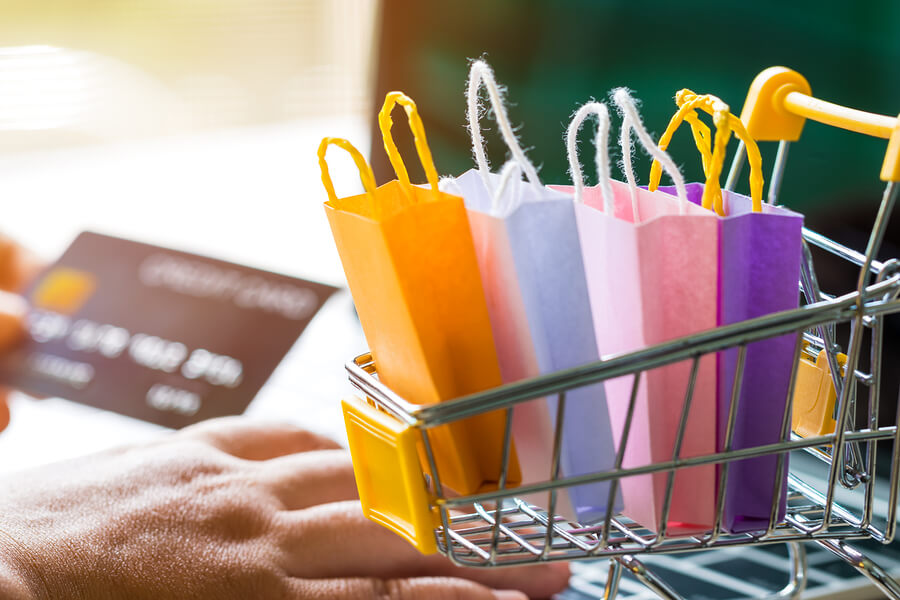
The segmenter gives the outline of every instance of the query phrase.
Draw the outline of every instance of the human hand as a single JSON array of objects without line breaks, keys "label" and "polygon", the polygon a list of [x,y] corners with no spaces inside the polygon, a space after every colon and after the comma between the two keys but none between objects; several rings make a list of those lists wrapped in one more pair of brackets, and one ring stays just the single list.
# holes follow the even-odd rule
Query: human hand
[{"label": "human hand", "polygon": [[[34,279],[43,267],[43,263],[32,253],[6,236],[0,235],[0,354],[8,350],[21,340],[23,332],[22,321],[25,306],[22,299],[11,294],[19,292]],[[9,412],[7,398],[10,390],[4,386],[0,386],[0,432],[6,427],[9,421]]]},{"label": "human hand", "polygon": [[[11,349],[24,338],[24,316],[26,308],[24,300],[20,297],[0,290],[0,355]],[[4,386],[0,386],[0,432],[9,424],[9,411],[7,399],[10,390]]]},{"label": "human hand", "polygon": [[461,569],[439,556],[423,556],[398,537],[362,516],[348,454],[331,441],[293,427],[259,425],[235,417],[201,423],[152,443],[102,453],[28,471],[0,480],[0,596],[17,600],[128,600],[190,598],[199,600],[292,599],[517,599],[526,597],[519,592],[490,590],[517,589],[537,598],[548,597],[565,586],[569,570],[561,564],[505,569]]},{"label": "human hand", "polygon": [[45,266],[44,262],[34,253],[7,236],[0,234],[0,290],[17,293],[22,291],[38,274]]}]

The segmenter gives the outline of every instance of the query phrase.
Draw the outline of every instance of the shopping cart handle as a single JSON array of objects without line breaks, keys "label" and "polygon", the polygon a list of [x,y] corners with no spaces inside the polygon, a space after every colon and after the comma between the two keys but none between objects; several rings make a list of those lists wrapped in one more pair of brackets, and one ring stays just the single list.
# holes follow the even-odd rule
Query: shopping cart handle
[{"label": "shopping cart handle", "polygon": [[783,67],[771,67],[761,72],[752,82],[740,117],[750,136],[759,141],[798,141],[806,119],[811,119],[822,123],[879,138],[888,139],[889,143],[881,173],[881,179],[885,181],[900,181],[900,118],[870,113],[834,104],[813,97],[809,83],[800,73]]},{"label": "shopping cart handle", "polygon": [[814,120],[825,124],[874,137],[890,139],[896,121],[893,117],[875,114],[846,107],[818,99],[800,92],[792,91],[783,98],[784,106],[787,111],[801,117]]}]

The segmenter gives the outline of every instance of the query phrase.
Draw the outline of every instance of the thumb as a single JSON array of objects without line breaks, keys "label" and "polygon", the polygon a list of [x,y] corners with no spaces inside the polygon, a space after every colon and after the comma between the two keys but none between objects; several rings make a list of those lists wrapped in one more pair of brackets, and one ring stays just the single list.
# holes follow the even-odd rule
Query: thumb
[{"label": "thumb", "polygon": [[34,253],[5,235],[0,234],[0,290],[15,291],[21,290],[37,277],[41,270],[45,267],[45,263]]},{"label": "thumb", "polygon": [[383,580],[371,578],[357,578],[294,580],[288,585],[295,597],[313,600],[488,600],[527,600],[527,596],[521,592],[513,590],[494,590],[470,581],[448,577],[416,577],[407,579],[395,579]]},{"label": "thumb", "polygon": [[8,351],[22,340],[25,332],[24,327],[24,316],[27,309],[27,304],[23,297],[11,293],[0,291],[0,353]]},{"label": "thumb", "polygon": [[10,416],[7,399],[10,392],[8,388],[0,386],[0,431],[4,430],[8,424],[10,419]]},{"label": "thumb", "polygon": [[[20,296],[0,291],[0,354],[9,351],[24,338],[24,315],[28,305]],[[7,400],[9,392],[7,388],[0,386],[0,432],[7,426],[10,418]]]}]

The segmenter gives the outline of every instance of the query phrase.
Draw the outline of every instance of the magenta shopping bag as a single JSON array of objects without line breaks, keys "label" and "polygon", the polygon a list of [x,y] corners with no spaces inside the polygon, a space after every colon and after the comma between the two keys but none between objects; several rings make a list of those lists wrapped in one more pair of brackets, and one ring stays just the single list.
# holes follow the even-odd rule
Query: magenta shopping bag
[{"label": "magenta shopping bag", "polygon": [[[706,187],[713,186],[707,193],[708,201],[722,196],[719,229],[718,325],[727,325],[768,314],[798,307],[803,216],[785,208],[762,203],[761,159],[756,144],[746,133],[737,118],[730,115],[729,122],[746,144],[750,164],[753,199],[741,194],[720,191],[716,179],[708,179],[706,184],[694,183],[687,186],[688,200],[701,205]],[[796,336],[786,335],[752,343],[747,346],[741,390],[737,402],[731,449],[739,449],[783,441],[782,421],[788,397]],[[724,491],[723,527],[732,533],[766,529],[777,490],[780,486],[776,518],[781,519],[785,515],[787,484],[787,455],[780,484],[777,480],[777,457],[767,456],[731,462]],[[718,391],[717,446],[720,451],[724,449],[738,354],[737,348],[718,353]],[[724,154],[724,144],[717,138],[716,145],[723,145],[720,153],[713,152],[708,174],[714,175]],[[668,130],[659,144],[664,147],[672,133]],[[659,190],[674,194],[674,188],[668,187]],[[651,188],[656,179],[655,172],[651,177]],[[674,128],[680,123],[673,117]]]},{"label": "magenta shopping bag", "polygon": [[[717,252],[717,219],[713,213],[682,199],[610,180],[606,152],[606,133],[602,130],[597,141],[600,185],[584,189],[574,147],[574,135],[587,113],[597,112],[604,130],[605,106],[593,103],[582,108],[570,125],[568,147],[575,186],[553,186],[577,195],[576,210],[598,346],[603,359],[713,328],[716,324]],[[689,360],[648,371],[641,376],[633,419],[626,444],[623,468],[671,461],[691,371]],[[665,528],[671,534],[697,533],[711,529],[714,523],[716,475],[712,464],[677,470],[675,475],[670,510]],[[683,458],[715,453],[716,406],[716,357],[708,355],[699,362],[694,391],[682,446],[678,455]],[[661,532],[668,472],[630,476],[621,480],[625,515],[649,529]],[[665,156],[671,176],[683,187],[683,179],[671,159],[654,146],[625,90],[619,90],[614,97],[626,116],[622,127],[629,144],[622,154],[630,159],[630,131],[633,127],[642,143],[656,156]],[[605,382],[616,445],[622,444],[624,425],[634,378],[628,375]],[[625,172],[633,181],[629,164]]]}]

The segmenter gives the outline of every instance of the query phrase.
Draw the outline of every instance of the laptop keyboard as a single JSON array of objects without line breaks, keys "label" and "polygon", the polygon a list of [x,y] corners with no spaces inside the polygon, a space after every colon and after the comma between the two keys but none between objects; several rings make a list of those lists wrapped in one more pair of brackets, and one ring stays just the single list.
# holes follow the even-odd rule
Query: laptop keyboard
[{"label": "laptop keyboard", "polygon": [[[790,581],[790,562],[785,544],[758,545],[673,555],[645,555],[636,557],[681,595],[692,600],[729,600],[741,598],[763,598],[779,590]],[[802,597],[806,599],[821,599],[882,598],[882,594],[851,566],[814,544],[806,544],[808,567],[808,583]],[[608,572],[608,561],[571,562],[572,574],[569,589],[556,596],[556,600],[584,600],[602,598]],[[848,542],[896,577],[900,574],[900,546],[895,544],[886,546],[870,541]],[[659,598],[624,569],[617,598],[625,600],[650,600]]]}]

